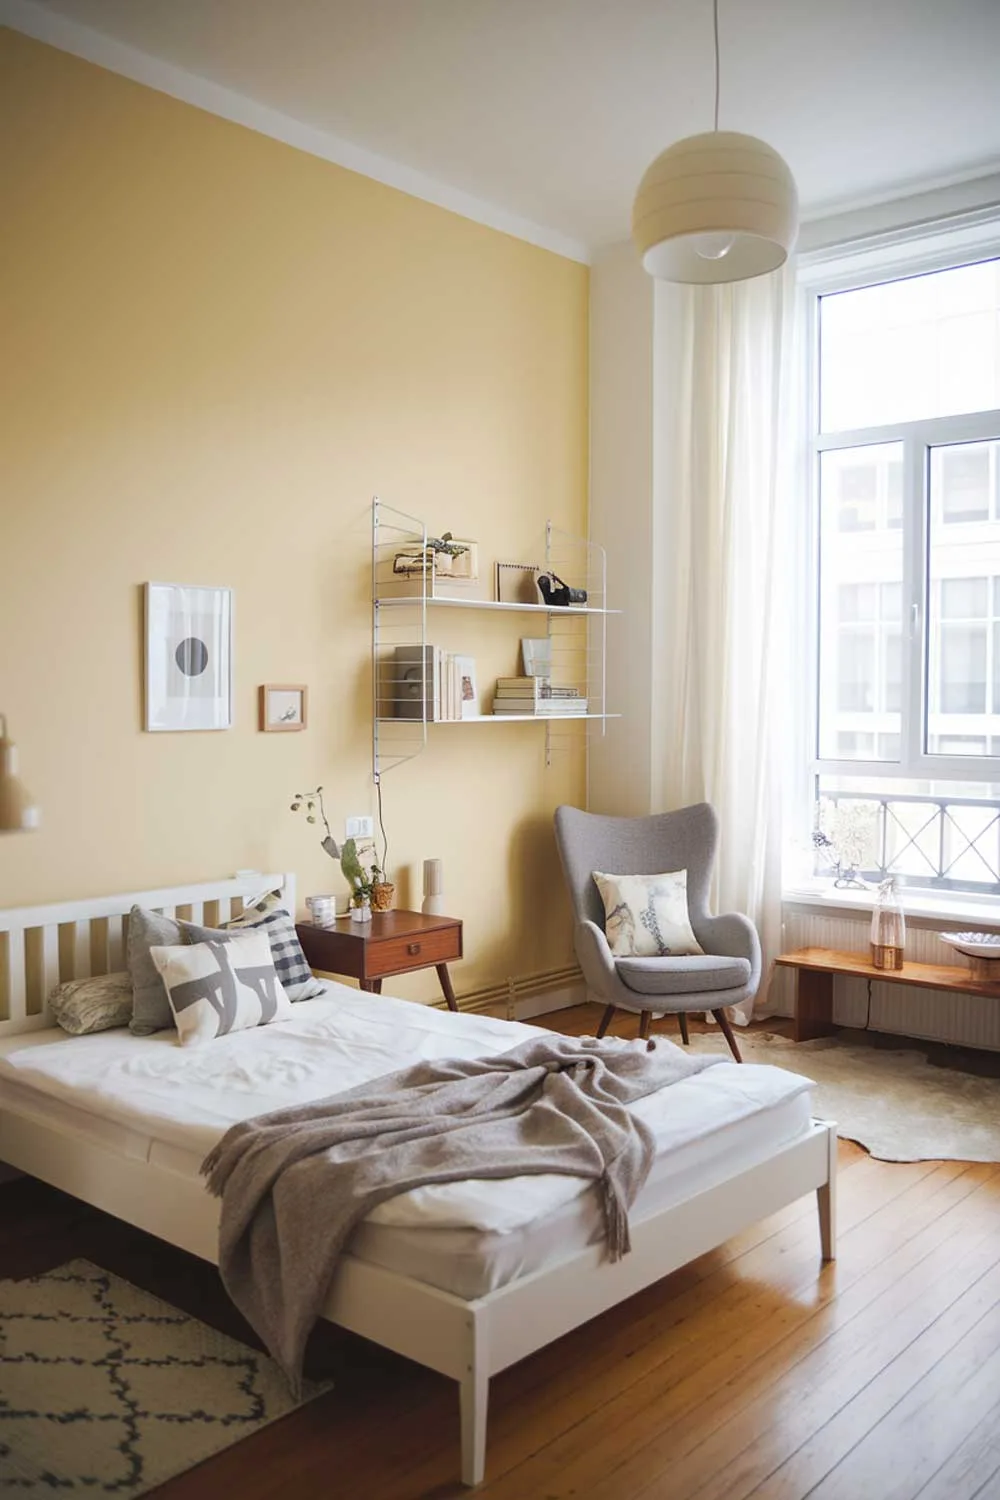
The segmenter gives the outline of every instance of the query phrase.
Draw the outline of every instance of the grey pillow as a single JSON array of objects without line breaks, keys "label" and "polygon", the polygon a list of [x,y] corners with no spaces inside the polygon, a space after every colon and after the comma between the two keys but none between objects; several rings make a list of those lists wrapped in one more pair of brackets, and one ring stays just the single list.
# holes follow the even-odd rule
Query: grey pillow
[{"label": "grey pillow", "polygon": [[127,963],[133,986],[133,1012],[129,1030],[135,1035],[148,1035],[162,1029],[174,1028],[175,1022],[163,980],[150,954],[150,947],[183,944],[188,940],[180,923],[174,919],[134,905],[129,916]]},{"label": "grey pillow", "polygon": [[56,1023],[71,1035],[83,1035],[126,1026],[131,1020],[133,1008],[133,990],[130,976],[126,971],[85,979],[73,980],[60,984],[52,993],[49,1000]]},{"label": "grey pillow", "polygon": [[182,924],[190,942],[195,943],[229,938],[241,931],[260,929],[267,935],[275,968],[286,995],[293,1002],[322,997],[327,992],[324,984],[314,978],[298,939],[293,918],[282,906],[278,897],[272,892],[254,906],[248,907],[239,915],[223,925],[222,929],[210,929],[186,922]]}]

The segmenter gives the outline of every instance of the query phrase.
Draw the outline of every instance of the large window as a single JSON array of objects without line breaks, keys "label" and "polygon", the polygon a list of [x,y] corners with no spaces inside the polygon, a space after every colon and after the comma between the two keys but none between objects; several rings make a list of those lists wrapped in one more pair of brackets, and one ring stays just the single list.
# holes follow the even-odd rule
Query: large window
[{"label": "large window", "polygon": [[870,874],[888,869],[921,883],[1000,891],[1000,259],[819,294],[817,301],[817,585],[816,797],[829,809],[855,802],[859,819],[870,818]]}]

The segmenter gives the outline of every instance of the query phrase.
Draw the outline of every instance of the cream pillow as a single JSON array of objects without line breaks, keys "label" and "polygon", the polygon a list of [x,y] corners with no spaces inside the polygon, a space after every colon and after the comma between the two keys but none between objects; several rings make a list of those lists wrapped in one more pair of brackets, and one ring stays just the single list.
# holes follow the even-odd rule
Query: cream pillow
[{"label": "cream pillow", "polygon": [[292,1006],[279,981],[272,958],[269,941],[265,932],[248,932],[219,941],[151,947],[149,953],[163,981],[182,1045],[202,1044],[228,1033],[292,1018]]},{"label": "cream pillow", "polygon": [[607,938],[612,954],[618,957],[650,957],[700,954],[704,951],[697,942],[690,923],[687,899],[687,873],[686,869],[660,874],[629,876],[592,872],[605,907]]}]

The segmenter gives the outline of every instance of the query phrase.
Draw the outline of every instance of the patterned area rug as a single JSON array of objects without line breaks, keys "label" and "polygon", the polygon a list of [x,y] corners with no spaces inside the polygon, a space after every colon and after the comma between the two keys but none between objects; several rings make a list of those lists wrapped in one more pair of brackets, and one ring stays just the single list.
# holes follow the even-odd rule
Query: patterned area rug
[{"label": "patterned area rug", "polygon": [[[38,1278],[0,1281],[0,1492],[139,1495],[291,1411],[296,1405],[277,1367],[267,1358],[85,1260],[76,1260]],[[326,1387],[308,1384],[303,1400],[310,1400]]]},{"label": "patterned area rug", "polygon": [[[737,1030],[737,1040],[745,1062],[772,1064],[811,1078],[817,1086],[814,1093],[814,1113],[837,1122],[839,1136],[862,1144],[875,1158],[887,1161],[946,1160],[1000,1162],[1000,1079],[933,1064],[919,1047],[871,1045],[834,1036],[798,1044],[770,1032]],[[729,1055],[724,1038],[711,1033],[692,1036],[692,1050]]]}]

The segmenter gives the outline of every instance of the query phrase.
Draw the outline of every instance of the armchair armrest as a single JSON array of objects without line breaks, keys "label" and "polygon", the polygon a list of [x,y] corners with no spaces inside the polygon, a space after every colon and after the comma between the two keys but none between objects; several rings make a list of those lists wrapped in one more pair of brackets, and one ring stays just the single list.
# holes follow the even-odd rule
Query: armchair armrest
[{"label": "armchair armrest", "polygon": [[577,924],[574,935],[574,944],[583,975],[589,989],[601,997],[609,997],[617,981],[615,962],[603,930],[595,923],[588,919]]},{"label": "armchair armrest", "polygon": [[700,920],[695,927],[696,938],[707,953],[723,956],[746,958],[750,962],[752,976],[759,976],[761,964],[761,951],[759,938],[755,926],[748,917],[739,913],[728,913]]}]

